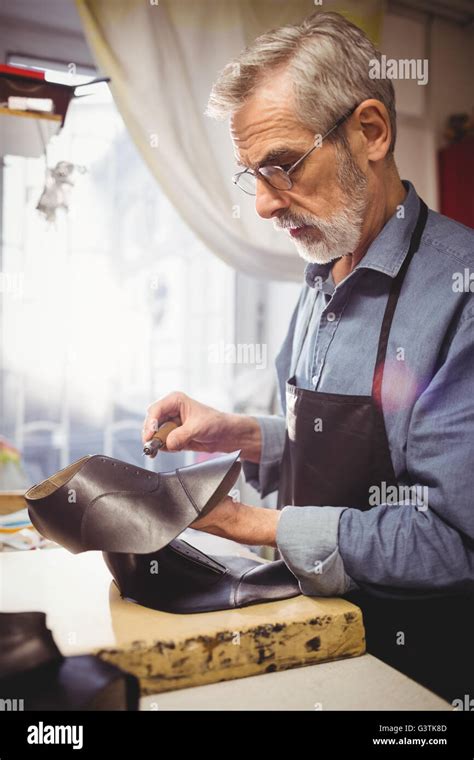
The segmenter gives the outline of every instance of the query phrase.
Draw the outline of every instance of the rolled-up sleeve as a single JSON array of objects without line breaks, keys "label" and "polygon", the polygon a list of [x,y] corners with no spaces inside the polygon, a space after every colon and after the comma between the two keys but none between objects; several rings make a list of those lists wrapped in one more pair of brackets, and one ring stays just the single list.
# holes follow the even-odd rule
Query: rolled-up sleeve
[{"label": "rolled-up sleeve", "polygon": [[261,459],[259,464],[243,461],[243,470],[246,481],[256,489],[262,498],[278,489],[280,476],[280,468],[285,442],[286,426],[285,417],[278,415],[255,415],[261,430],[262,440]]},{"label": "rolled-up sleeve", "polygon": [[330,596],[341,595],[358,587],[345,571],[343,562],[338,547],[338,535],[340,518],[345,509],[344,507],[321,507],[309,506],[301,507],[285,506],[282,511],[277,530],[277,547],[285,563],[297,578],[302,593],[311,596]]}]

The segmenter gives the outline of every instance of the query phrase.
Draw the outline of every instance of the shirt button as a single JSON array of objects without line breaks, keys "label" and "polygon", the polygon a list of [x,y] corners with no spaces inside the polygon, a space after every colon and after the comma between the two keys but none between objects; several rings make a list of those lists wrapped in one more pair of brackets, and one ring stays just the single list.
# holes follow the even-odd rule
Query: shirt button
[{"label": "shirt button", "polygon": [[327,315],[327,321],[332,322],[336,319],[336,315],[332,312],[329,312]]},{"label": "shirt button", "polygon": [[317,385],[317,381],[318,379],[316,375],[312,377],[312,381],[314,385]]}]

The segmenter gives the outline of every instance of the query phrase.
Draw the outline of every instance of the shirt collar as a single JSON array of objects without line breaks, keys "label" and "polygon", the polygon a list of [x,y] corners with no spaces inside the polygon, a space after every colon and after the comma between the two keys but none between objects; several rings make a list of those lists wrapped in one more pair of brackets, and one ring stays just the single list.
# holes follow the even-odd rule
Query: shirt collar
[{"label": "shirt collar", "polygon": [[[408,252],[412,234],[414,230],[419,212],[420,200],[412,183],[406,180],[401,180],[407,192],[404,203],[399,206],[370,245],[365,254],[355,269],[373,269],[394,278],[397,274]],[[311,287],[326,281],[334,263],[324,264],[309,263],[306,267],[304,273],[307,284]]]}]

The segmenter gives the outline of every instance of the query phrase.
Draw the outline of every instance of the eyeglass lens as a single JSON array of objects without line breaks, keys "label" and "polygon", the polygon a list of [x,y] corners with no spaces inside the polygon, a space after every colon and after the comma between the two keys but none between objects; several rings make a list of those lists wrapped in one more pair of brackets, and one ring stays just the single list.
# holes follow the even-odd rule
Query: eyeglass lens
[{"label": "eyeglass lens", "polygon": [[[276,166],[265,166],[260,168],[259,173],[264,176],[268,183],[276,189],[285,190],[291,188],[291,180],[284,170]],[[237,183],[244,191],[255,194],[256,188],[256,179],[255,175],[249,172],[241,174]]]}]

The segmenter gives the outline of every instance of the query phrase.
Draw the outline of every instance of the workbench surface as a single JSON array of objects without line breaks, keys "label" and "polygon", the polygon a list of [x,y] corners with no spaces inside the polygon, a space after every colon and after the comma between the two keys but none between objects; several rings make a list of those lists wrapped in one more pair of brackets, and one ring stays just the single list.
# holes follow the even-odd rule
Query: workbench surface
[{"label": "workbench surface", "polygon": [[[323,702],[323,709],[356,708],[357,695],[374,695],[370,680],[377,682],[379,694],[385,676],[388,703],[391,693],[410,695],[405,709],[414,709],[408,702],[419,704],[421,709],[450,709],[444,702],[377,660],[364,654],[365,647],[362,617],[359,609],[342,599],[317,599],[303,596],[239,609],[191,615],[176,615],[155,611],[122,599],[99,551],[73,555],[60,547],[46,550],[0,553],[0,610],[5,611],[44,611],[57,644],[64,655],[93,653],[137,675],[140,680],[142,695],[160,695],[142,701],[142,709],[165,709],[173,705],[192,710],[198,696],[199,709],[227,706],[231,708],[266,706],[300,709],[316,709],[313,704]],[[222,539],[197,536],[199,548],[215,554],[245,553],[242,547]],[[338,696],[334,689],[339,680],[341,689]]]}]

